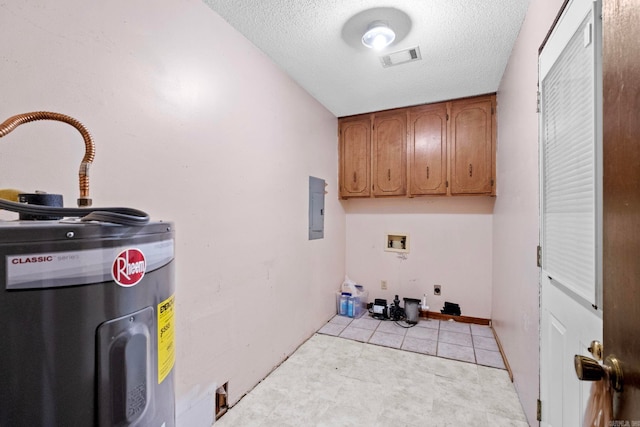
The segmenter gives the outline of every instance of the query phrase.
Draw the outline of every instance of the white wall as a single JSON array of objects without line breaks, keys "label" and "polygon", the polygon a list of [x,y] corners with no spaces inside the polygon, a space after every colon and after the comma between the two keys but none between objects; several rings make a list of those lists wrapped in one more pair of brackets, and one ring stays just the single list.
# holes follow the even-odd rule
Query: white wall
[{"label": "white wall", "polygon": [[536,112],[537,72],[537,52],[562,4],[563,0],[532,0],[526,17],[510,58],[498,92],[498,122],[497,180],[499,189],[493,216],[493,293],[492,301],[494,326],[500,339],[514,375],[514,382],[530,424],[536,424],[536,401],[539,396],[539,270],[536,266],[536,248],[539,242],[538,221],[539,204],[538,159],[538,116]]},{"label": "white wall", "polygon": [[[400,297],[421,298],[426,293],[430,311],[439,312],[445,301],[459,303],[463,315],[491,319],[492,222],[491,213],[495,199],[490,197],[425,197],[409,199],[398,198],[366,200],[350,199],[343,202],[347,215],[347,244],[346,271],[350,278],[362,284],[370,291],[369,299],[385,298],[390,302],[396,293]],[[386,233],[409,233],[411,251],[403,258],[397,253],[384,251]],[[442,296],[434,296],[433,288],[436,283],[442,285]],[[381,280],[387,281],[387,291],[381,290]]]},{"label": "white wall", "polygon": [[[86,2],[81,0],[47,1],[8,0],[0,3],[0,79],[3,83],[0,107],[0,121],[17,113],[46,109],[67,114],[81,120],[94,135],[98,153],[91,173],[93,204],[133,206],[149,211],[155,219],[175,220],[177,265],[177,410],[184,410],[205,396],[209,400],[212,386],[229,381],[230,401],[235,402],[334,314],[334,294],[345,273],[345,214],[337,198],[337,119],[273,65],[271,61],[199,0]],[[25,124],[0,141],[0,188],[17,187],[28,191],[43,190],[65,194],[66,205],[73,206],[77,195],[77,169],[84,149],[80,135],[65,123],[43,122]],[[307,241],[308,175],[328,180],[324,240]]]}]

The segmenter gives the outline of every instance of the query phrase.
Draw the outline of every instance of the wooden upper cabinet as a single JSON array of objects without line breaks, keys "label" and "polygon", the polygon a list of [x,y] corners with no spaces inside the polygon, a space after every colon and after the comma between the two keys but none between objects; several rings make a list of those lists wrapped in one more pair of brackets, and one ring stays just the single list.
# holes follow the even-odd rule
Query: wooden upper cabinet
[{"label": "wooden upper cabinet", "polygon": [[341,121],[339,123],[339,127],[340,183],[340,197],[344,198],[353,197],[370,197],[371,133],[371,125],[370,116],[363,117]]},{"label": "wooden upper cabinet", "polygon": [[340,118],[339,123],[339,182],[341,198],[394,196],[453,195],[495,195],[495,152],[496,124],[495,111],[496,95],[483,95],[475,97]]},{"label": "wooden upper cabinet", "polygon": [[373,152],[372,173],[372,188],[374,196],[394,196],[406,194],[406,167],[407,115],[406,110],[399,112],[374,114],[372,148]]},{"label": "wooden upper cabinet", "polygon": [[451,102],[450,133],[451,155],[451,194],[495,194],[494,178],[495,162],[494,140],[495,136],[494,115],[495,96],[486,96]]},{"label": "wooden upper cabinet", "polygon": [[409,113],[409,139],[408,143],[409,157],[409,195],[443,195],[447,193],[447,107],[446,103],[410,108]]}]

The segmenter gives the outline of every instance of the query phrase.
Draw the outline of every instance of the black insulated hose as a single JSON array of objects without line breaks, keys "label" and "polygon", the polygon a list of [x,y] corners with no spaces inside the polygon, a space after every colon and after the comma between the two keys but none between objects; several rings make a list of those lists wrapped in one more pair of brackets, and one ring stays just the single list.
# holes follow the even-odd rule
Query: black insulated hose
[{"label": "black insulated hose", "polygon": [[20,203],[0,199],[0,208],[8,211],[26,214],[35,215],[69,217],[75,217],[79,218],[83,221],[91,221],[104,222],[128,226],[141,226],[145,225],[149,222],[150,218],[146,212],[132,208],[120,207],[94,208],[76,208],[54,207]]}]

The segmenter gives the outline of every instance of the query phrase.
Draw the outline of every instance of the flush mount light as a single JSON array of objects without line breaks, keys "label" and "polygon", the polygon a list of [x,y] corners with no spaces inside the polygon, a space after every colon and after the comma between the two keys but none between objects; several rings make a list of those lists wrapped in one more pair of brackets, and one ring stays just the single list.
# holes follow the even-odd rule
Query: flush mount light
[{"label": "flush mount light", "polygon": [[[393,45],[403,42],[411,30],[412,26],[412,22],[409,16],[401,10],[391,7],[376,7],[361,11],[350,17],[343,25],[341,32],[341,37],[344,42],[356,51],[360,52],[371,49],[367,44],[370,44],[365,40],[370,39],[368,36],[363,37],[364,33],[376,27],[379,22],[388,29],[392,29],[395,36],[390,43]],[[380,52],[387,50],[383,48]]]},{"label": "flush mount light", "polygon": [[390,45],[395,39],[395,32],[385,23],[381,21],[376,21],[371,23],[362,38],[362,42],[366,47],[380,50]]}]

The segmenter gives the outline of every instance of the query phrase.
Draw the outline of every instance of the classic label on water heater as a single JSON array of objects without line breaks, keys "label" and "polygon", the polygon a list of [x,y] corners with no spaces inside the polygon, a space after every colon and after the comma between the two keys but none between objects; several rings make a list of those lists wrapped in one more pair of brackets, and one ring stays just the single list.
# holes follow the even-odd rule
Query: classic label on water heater
[{"label": "classic label on water heater", "polygon": [[158,316],[158,353],[158,385],[162,382],[171,371],[174,365],[175,361],[174,330],[174,311],[175,295],[173,295],[160,303],[157,310]]},{"label": "classic label on water heater", "polygon": [[[119,285],[129,287],[139,282],[143,276],[164,266],[171,262],[174,257],[174,239],[167,239],[158,241],[138,243],[133,250],[130,246],[103,247],[70,251],[48,252],[23,252],[7,254],[5,258],[6,280],[6,289],[34,289],[92,284],[98,284],[120,278]],[[140,252],[141,258],[131,251]]]},{"label": "classic label on water heater", "polygon": [[139,249],[131,248],[120,252],[115,259],[112,266],[112,277],[117,284],[124,287],[130,287],[135,285],[141,281],[144,276],[146,269],[146,262],[144,254]]}]

